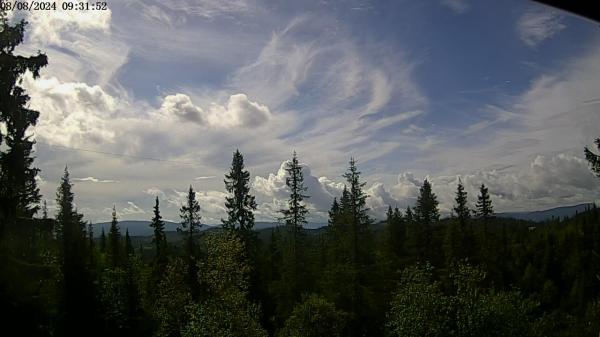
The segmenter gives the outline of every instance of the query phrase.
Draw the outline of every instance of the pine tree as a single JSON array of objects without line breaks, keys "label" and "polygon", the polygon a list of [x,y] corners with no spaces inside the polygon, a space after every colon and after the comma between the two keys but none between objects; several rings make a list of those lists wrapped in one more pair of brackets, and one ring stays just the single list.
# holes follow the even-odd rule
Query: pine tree
[{"label": "pine tree", "polygon": [[109,231],[108,238],[108,247],[110,258],[111,266],[114,268],[120,266],[122,261],[121,251],[122,249],[120,228],[118,224],[117,215],[115,206],[113,206],[111,226]]},{"label": "pine tree", "polygon": [[154,209],[154,215],[149,226],[153,228],[154,235],[152,240],[155,245],[156,251],[156,261],[160,261],[164,262],[166,245],[166,239],[164,231],[164,222],[160,213],[159,205],[159,201],[158,197],[156,197]]},{"label": "pine tree", "polygon": [[432,244],[433,229],[432,227],[439,219],[439,214],[437,196],[432,191],[431,183],[426,179],[425,179],[420,189],[420,193],[417,200],[414,217],[415,217],[417,233],[417,239],[416,246],[418,255],[420,259],[431,259],[434,250]]},{"label": "pine tree", "polygon": [[32,153],[34,142],[28,129],[37,123],[39,112],[27,108],[30,97],[25,92],[24,88],[20,86],[20,80],[27,71],[31,72],[34,78],[38,78],[40,69],[47,65],[47,57],[43,53],[27,57],[13,54],[15,50],[23,41],[26,24],[23,20],[13,26],[9,24],[7,18],[2,15],[0,21],[0,122],[5,125],[6,134],[0,133],[0,145],[5,149],[0,152],[0,236],[5,222],[14,222],[19,217],[31,218],[39,209],[40,195],[35,178],[40,170],[32,166],[34,159]]},{"label": "pine tree", "polygon": [[252,232],[254,225],[254,212],[256,209],[255,197],[249,194],[250,189],[249,184],[250,175],[248,171],[244,169],[244,162],[242,154],[237,149],[233,155],[230,173],[225,175],[225,182],[226,190],[231,194],[226,199],[225,205],[228,216],[227,220],[222,220],[223,227],[228,230],[236,230],[241,233],[243,237],[248,238],[252,236]]}]

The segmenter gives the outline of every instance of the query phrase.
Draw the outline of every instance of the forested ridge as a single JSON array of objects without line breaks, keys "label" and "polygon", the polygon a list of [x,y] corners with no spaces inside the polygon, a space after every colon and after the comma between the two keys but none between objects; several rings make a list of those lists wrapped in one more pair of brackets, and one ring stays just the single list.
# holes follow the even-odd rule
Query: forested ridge
[{"label": "forested ridge", "polygon": [[[354,336],[597,336],[600,332],[600,211],[594,206],[574,217],[537,223],[494,217],[494,201],[483,183],[477,196],[468,195],[459,181],[452,216],[441,219],[434,187],[425,179],[415,206],[402,209],[390,207],[384,222],[377,222],[369,215],[363,181],[357,162],[350,158],[343,193],[332,201],[327,226],[317,231],[304,229],[309,213],[307,205],[311,191],[304,186],[303,168],[295,151],[286,165],[286,184],[290,193],[286,208],[281,210],[280,227],[254,231],[256,206],[242,152],[235,150],[231,165],[225,174],[226,216],[218,230],[202,231],[202,207],[191,184],[180,210],[179,245],[168,243],[158,196],[151,211],[152,245],[141,247],[119,228],[119,215],[114,208],[110,229],[95,239],[94,228],[75,207],[76,198],[67,166],[56,192],[57,213],[50,215],[37,187],[32,135],[39,113],[27,108],[28,96],[20,85],[20,77],[29,70],[35,78],[47,63],[46,55],[16,56],[12,52],[22,41],[27,23],[9,24],[0,13],[0,121],[5,127],[0,134],[0,325],[2,336],[275,336],[279,337]],[[593,150],[583,150],[592,170],[600,176],[600,159]]]}]

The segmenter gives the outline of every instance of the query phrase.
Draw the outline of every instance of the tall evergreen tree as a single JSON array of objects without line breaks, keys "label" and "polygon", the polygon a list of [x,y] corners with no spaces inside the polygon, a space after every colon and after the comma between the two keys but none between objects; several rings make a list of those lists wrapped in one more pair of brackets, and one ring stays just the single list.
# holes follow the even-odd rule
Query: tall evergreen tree
[{"label": "tall evergreen tree", "polygon": [[288,209],[281,210],[286,226],[290,228],[292,233],[296,233],[300,231],[306,223],[306,217],[309,212],[303,200],[310,197],[303,193],[305,193],[307,189],[304,183],[302,168],[298,161],[296,152],[294,150],[292,160],[287,162],[285,169],[287,173],[286,181],[286,185],[290,190],[290,196],[288,200]]},{"label": "tall evergreen tree", "polygon": [[493,215],[493,209],[492,202],[490,196],[488,192],[488,187],[487,189],[483,183],[480,188],[480,193],[478,197],[478,200],[476,204],[476,215],[481,218],[486,219],[490,219]]},{"label": "tall evergreen tree", "polygon": [[337,197],[335,197],[333,201],[330,209],[328,213],[329,217],[328,218],[328,224],[330,227],[334,225],[337,221],[338,218],[340,214],[340,207],[337,201]]},{"label": "tall evergreen tree", "polygon": [[367,213],[368,209],[366,205],[366,200],[367,196],[363,189],[366,184],[360,180],[360,172],[357,167],[354,158],[351,158],[348,169],[343,176],[349,188],[344,190],[345,192],[342,197],[342,205],[345,216],[344,220],[348,222],[347,229],[348,233],[345,237],[348,242],[344,245],[349,248],[347,252],[349,259],[350,280],[348,280],[350,288],[349,298],[350,310],[355,316],[351,323],[352,329],[351,328],[352,335],[358,335],[369,334],[369,322],[375,321],[367,315],[374,313],[368,308],[366,300],[367,296],[364,291],[367,286],[372,263],[372,254],[370,226],[372,220]]},{"label": "tall evergreen tree", "polygon": [[405,219],[400,211],[397,207],[393,209],[390,205],[386,214],[387,244],[387,248],[391,254],[394,261],[390,261],[392,264],[392,268],[397,268],[399,260],[404,254],[404,244],[406,233]]},{"label": "tall evergreen tree", "polygon": [[33,167],[34,158],[32,153],[34,142],[28,129],[37,123],[39,112],[29,109],[28,104],[30,98],[26,93],[20,82],[22,77],[28,70],[34,78],[38,78],[40,69],[48,64],[46,55],[40,53],[36,55],[27,57],[14,54],[15,49],[22,43],[27,23],[23,20],[14,25],[9,24],[5,16],[0,15],[0,122],[5,125],[6,134],[0,133],[0,144],[4,149],[0,151],[0,236],[6,222],[14,222],[19,217],[31,218],[39,209],[40,194],[35,179],[40,169]]},{"label": "tall evergreen tree", "polygon": [[93,288],[88,262],[86,244],[85,225],[82,219],[83,215],[77,213],[74,207],[74,196],[67,168],[66,167],[56,195],[58,211],[56,215],[56,221],[60,223],[61,233],[60,239],[62,244],[61,255],[62,260],[61,269],[63,275],[62,300],[62,313],[63,323],[61,327],[65,335],[83,331],[93,323],[94,312],[90,313],[89,310],[95,308]]},{"label": "tall evergreen tree", "polygon": [[286,163],[285,169],[287,173],[286,184],[290,191],[290,195],[288,201],[288,208],[281,210],[288,234],[286,242],[287,248],[284,256],[282,277],[282,281],[285,285],[285,290],[281,300],[281,304],[288,307],[283,310],[286,314],[292,309],[294,302],[300,298],[301,285],[308,283],[301,279],[307,277],[304,271],[303,242],[302,228],[306,221],[308,210],[304,201],[309,196],[305,194],[307,189],[304,185],[302,167],[298,161],[296,152],[294,151],[292,159]]},{"label": "tall evergreen tree", "polygon": [[120,228],[118,223],[116,209],[113,205],[112,218],[110,228],[108,236],[108,249],[110,258],[111,266],[114,268],[120,266],[122,262],[122,253],[121,255],[122,248]]},{"label": "tall evergreen tree", "polygon": [[461,180],[459,178],[459,183],[457,188],[454,211],[456,214],[459,226],[460,238],[460,242],[461,258],[469,258],[473,256],[475,247],[474,248],[475,241],[471,223],[471,211],[468,206],[467,192],[465,190]]},{"label": "tall evergreen tree", "polygon": [[103,253],[107,252],[106,251],[106,246],[107,240],[105,232],[103,227],[101,228],[100,245],[100,251]]},{"label": "tall evergreen tree", "polygon": [[156,254],[155,256],[157,261],[163,261],[164,263],[166,244],[166,237],[164,232],[164,228],[165,224],[160,213],[159,205],[159,201],[158,197],[156,197],[154,209],[153,214],[154,214],[152,219],[150,225],[153,229],[153,243],[155,244]]},{"label": "tall evergreen tree", "polygon": [[431,183],[426,179],[425,179],[420,189],[420,191],[414,211],[415,221],[417,222],[416,226],[418,236],[416,246],[419,259],[431,259],[434,251],[432,244],[433,229],[432,227],[439,219],[439,214],[437,196],[432,191]]},{"label": "tall evergreen tree", "polygon": [[[584,152],[586,159],[590,165],[592,170],[596,175],[596,176],[600,177],[600,155],[597,154],[593,152],[586,146],[584,150]],[[600,138],[596,138],[598,139],[595,139],[595,143],[598,150],[600,150]]]},{"label": "tall evergreen tree", "polygon": [[135,253],[130,236],[127,227],[126,231],[125,240],[125,253],[127,258],[128,258],[134,255]]},{"label": "tall evergreen tree", "polygon": [[181,224],[178,228],[178,231],[185,233],[185,259],[187,266],[187,281],[193,297],[196,298],[199,294],[197,278],[197,249],[194,236],[198,233],[201,226],[201,217],[200,212],[201,208],[199,203],[196,199],[196,194],[190,184],[185,204],[180,209]]},{"label": "tall evergreen tree", "polygon": [[242,155],[237,149],[233,155],[232,164],[229,173],[225,175],[225,181],[226,190],[231,194],[226,199],[225,206],[228,214],[228,218],[222,221],[224,228],[230,230],[236,230],[240,232],[242,236],[247,238],[251,235],[254,225],[254,212],[257,206],[255,201],[255,197],[249,194],[250,188],[249,183],[250,175],[248,171],[244,169],[244,160]]},{"label": "tall evergreen tree", "polygon": [[45,199],[44,199],[42,207],[42,219],[48,219],[48,212],[47,203]]}]

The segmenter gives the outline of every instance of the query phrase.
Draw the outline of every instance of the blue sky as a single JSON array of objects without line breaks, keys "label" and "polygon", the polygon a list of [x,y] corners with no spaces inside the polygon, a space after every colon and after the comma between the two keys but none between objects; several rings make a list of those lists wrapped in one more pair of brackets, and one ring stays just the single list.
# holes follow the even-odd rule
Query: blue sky
[{"label": "blue sky", "polygon": [[600,185],[587,168],[581,150],[600,135],[600,32],[596,23],[528,1],[259,1],[176,0],[170,1],[110,1],[110,12],[76,12],[12,13],[14,17],[26,17],[30,22],[27,38],[19,52],[45,51],[51,61],[38,81],[26,76],[23,81],[42,117],[35,131],[41,188],[52,209],[54,192],[63,168],[68,163],[75,185],[77,207],[92,221],[108,220],[113,203],[123,219],[149,219],[155,194],[162,200],[165,217],[176,221],[186,186],[193,184],[201,200],[205,222],[216,224],[223,215],[223,177],[235,149],[240,147],[252,176],[252,191],[259,201],[258,218],[265,221],[276,218],[286,199],[285,178],[281,166],[295,148],[306,167],[313,221],[323,221],[333,197],[341,193],[343,173],[351,156],[355,157],[366,181],[372,215],[380,218],[388,205],[403,207],[414,204],[421,181],[427,177],[432,181],[443,212],[449,212],[459,176],[465,183],[473,204],[479,184],[488,184],[498,211],[530,210],[596,200]]}]

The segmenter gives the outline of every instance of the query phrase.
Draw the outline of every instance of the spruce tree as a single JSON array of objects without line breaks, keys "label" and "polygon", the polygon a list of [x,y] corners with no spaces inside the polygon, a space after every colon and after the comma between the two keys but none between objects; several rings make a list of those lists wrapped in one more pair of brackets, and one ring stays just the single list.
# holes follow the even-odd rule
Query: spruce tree
[{"label": "spruce tree", "polygon": [[287,307],[285,311],[290,311],[295,301],[299,299],[302,284],[306,284],[300,278],[305,277],[303,254],[301,250],[303,246],[302,233],[303,226],[306,222],[306,218],[308,210],[304,201],[309,196],[305,194],[307,188],[304,186],[302,168],[298,161],[296,152],[294,151],[292,159],[286,163],[285,169],[287,173],[286,184],[290,191],[290,195],[288,201],[288,208],[281,211],[285,225],[288,231],[287,246],[283,268],[283,281],[286,285],[285,287],[288,291],[283,296],[286,300]]},{"label": "spruce tree", "polygon": [[56,195],[56,202],[58,209],[55,220],[60,223],[61,233],[60,237],[61,248],[62,295],[61,300],[63,324],[60,325],[63,334],[79,333],[91,325],[94,314],[89,312],[90,308],[95,308],[94,303],[93,285],[90,273],[88,253],[86,246],[85,226],[82,220],[83,215],[77,213],[74,207],[74,196],[67,168],[66,167]]},{"label": "spruce tree", "polygon": [[135,254],[131,239],[127,227],[126,231],[125,240],[125,252],[127,259]]},{"label": "spruce tree", "polygon": [[164,231],[164,222],[160,213],[159,205],[159,201],[158,197],[156,197],[154,209],[154,214],[152,219],[150,225],[153,229],[153,240],[152,240],[155,245],[156,253],[155,257],[156,261],[167,262],[163,260],[165,259],[166,239]]},{"label": "spruce tree", "polygon": [[257,206],[255,201],[255,197],[249,194],[250,188],[249,183],[250,175],[248,171],[244,169],[244,160],[242,155],[237,149],[233,155],[231,168],[229,173],[225,175],[225,184],[226,190],[231,194],[226,199],[225,205],[228,216],[227,220],[222,220],[223,227],[228,230],[236,230],[241,233],[243,237],[247,238],[251,236],[255,221],[254,216],[254,212]]},{"label": "spruce tree", "polygon": [[201,216],[200,214],[201,208],[199,203],[196,199],[196,194],[191,185],[190,185],[185,203],[180,209],[181,222],[178,231],[185,233],[186,249],[186,254],[189,256],[193,256],[196,252],[194,235],[198,233],[201,226]]},{"label": "spruce tree", "polygon": [[[456,219],[458,223],[458,232],[459,236],[457,257],[463,258],[467,258],[472,256],[474,252],[474,238],[470,221],[471,215],[471,211],[468,207],[467,193],[465,190],[461,180],[459,178],[455,201],[456,203],[453,210],[456,215]],[[452,222],[449,226],[455,226]]]},{"label": "spruce tree", "polygon": [[420,189],[420,193],[414,210],[415,212],[414,216],[416,221],[417,239],[416,245],[418,257],[421,259],[431,259],[434,251],[433,245],[433,230],[432,226],[439,220],[439,214],[437,196],[432,191],[431,183],[426,179],[425,179]]},{"label": "spruce tree", "polygon": [[46,200],[43,201],[42,212],[42,219],[48,219],[48,211],[47,204]]},{"label": "spruce tree", "polygon": [[27,57],[14,54],[15,49],[22,43],[27,23],[22,20],[14,25],[10,25],[4,15],[0,15],[0,123],[5,125],[6,134],[0,133],[0,193],[0,236],[6,222],[14,222],[19,217],[31,218],[39,209],[40,194],[35,179],[40,169],[33,167],[34,158],[32,153],[35,142],[32,138],[29,128],[36,125],[40,112],[29,109],[28,104],[30,98],[25,92],[24,88],[20,86],[22,77],[28,70],[34,78],[38,78],[40,69],[48,64],[46,55],[40,53],[36,55]]},{"label": "spruce tree", "polygon": [[185,233],[185,244],[184,248],[185,254],[185,259],[187,266],[187,281],[193,297],[196,298],[199,294],[197,275],[198,268],[197,265],[197,249],[194,236],[198,233],[201,226],[201,218],[200,211],[201,209],[199,203],[196,199],[196,194],[190,184],[185,204],[180,209],[181,224],[177,231]]},{"label": "spruce tree", "polygon": [[372,248],[370,245],[371,241],[369,225],[373,222],[367,213],[368,209],[366,203],[367,196],[363,190],[366,183],[360,180],[360,172],[357,167],[354,158],[351,158],[348,169],[343,176],[346,180],[348,189],[344,189],[345,193],[342,197],[343,212],[345,213],[348,223],[347,227],[348,232],[346,238],[349,241],[344,245],[350,249],[346,252],[349,257],[350,278],[349,282],[350,290],[349,297],[350,311],[355,315],[355,319],[351,323],[351,330],[353,335],[360,335],[368,333],[367,322],[372,321],[366,316],[372,313],[368,307],[364,293],[372,262]]},{"label": "spruce tree", "polygon": [[328,218],[328,226],[330,227],[334,225],[337,221],[340,214],[340,207],[337,201],[337,197],[335,197],[333,201],[330,209],[328,212],[329,217]]},{"label": "spruce tree", "polygon": [[101,228],[100,245],[100,251],[103,253],[107,252],[106,251],[106,246],[107,240],[105,232],[103,227]]},{"label": "spruce tree", "polygon": [[108,249],[110,257],[111,267],[115,268],[121,265],[122,260],[122,253],[121,255],[122,248],[120,228],[118,223],[116,209],[113,205],[112,218],[110,228],[108,236]]},{"label": "spruce tree", "polygon": [[310,198],[305,193],[307,189],[305,185],[302,170],[302,166],[299,164],[296,152],[294,150],[292,160],[287,162],[285,169],[287,173],[286,181],[286,185],[290,190],[290,195],[288,201],[288,208],[281,211],[286,225],[291,231],[293,233],[298,233],[306,222],[306,217],[309,212],[304,201],[304,199]]},{"label": "spruce tree", "polygon": [[[584,150],[585,157],[586,159],[590,165],[591,169],[596,175],[596,176],[600,177],[600,155],[597,154],[593,152],[586,146]],[[600,150],[600,138],[596,138],[598,139],[595,139],[595,143],[598,150]]]},{"label": "spruce tree", "polygon": [[493,208],[491,199],[487,189],[483,183],[480,188],[480,193],[478,197],[478,200],[476,204],[476,215],[483,219],[490,219],[493,215]]},{"label": "spruce tree", "polygon": [[470,211],[467,204],[468,202],[467,197],[467,193],[464,189],[464,186],[459,178],[456,195],[455,201],[456,203],[453,209],[459,222],[462,227],[466,226],[467,223],[470,218]]}]

